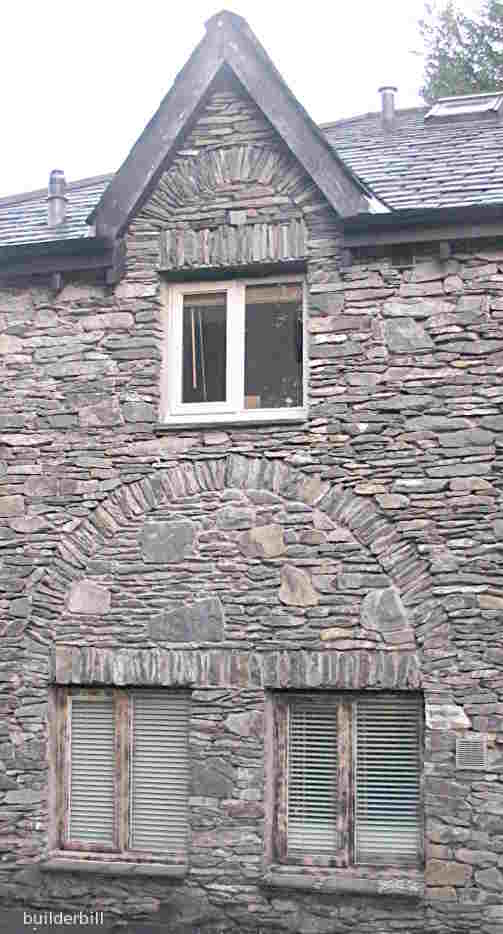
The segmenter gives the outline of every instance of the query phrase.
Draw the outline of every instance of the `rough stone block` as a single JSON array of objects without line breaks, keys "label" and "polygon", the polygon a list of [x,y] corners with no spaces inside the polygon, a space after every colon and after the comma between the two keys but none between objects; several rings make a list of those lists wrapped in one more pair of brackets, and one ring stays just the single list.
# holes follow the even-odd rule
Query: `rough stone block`
[{"label": "rough stone block", "polygon": [[281,570],[281,584],[279,592],[279,600],[286,605],[299,606],[311,606],[319,604],[319,596],[313,588],[309,575],[304,571],[291,565],[284,565]]},{"label": "rough stone block", "polygon": [[109,612],[111,601],[111,594],[109,590],[89,579],[84,579],[73,584],[70,590],[68,600],[68,608],[70,612],[86,615],[99,615]]},{"label": "rough stone block", "polygon": [[386,642],[414,641],[414,632],[410,625],[406,611],[397,589],[392,586],[387,588],[374,590],[367,594],[362,602],[360,618],[362,627],[379,633]]},{"label": "rough stone block", "polygon": [[222,759],[215,759],[207,762],[195,762],[192,767],[192,794],[203,797],[230,798],[233,796],[235,780],[234,771],[230,765]]},{"label": "rough stone block", "polygon": [[422,325],[410,318],[393,318],[385,320],[384,325],[385,341],[390,350],[400,353],[411,353],[420,350],[432,349],[434,344]]},{"label": "rough stone block", "polygon": [[14,517],[24,515],[25,509],[24,496],[15,494],[17,495],[5,496],[0,496],[0,517]]},{"label": "rough stone block", "polygon": [[452,704],[435,705],[426,703],[425,708],[426,724],[429,729],[438,730],[445,730],[468,729],[471,725],[470,719],[465,714],[462,707]]},{"label": "rough stone block", "polygon": [[110,427],[123,424],[123,420],[118,399],[116,396],[101,402],[95,405],[88,406],[79,410],[79,420],[82,428],[97,427]]},{"label": "rough stone block", "polygon": [[169,522],[149,522],[144,525],[141,535],[141,550],[144,561],[150,563],[164,563],[174,561],[179,561],[192,551],[196,532],[195,524],[188,520]]},{"label": "rough stone block", "polygon": [[180,606],[173,610],[164,612],[149,622],[149,637],[156,640],[180,642],[213,642],[222,640],[224,632],[224,614],[222,605],[219,599],[215,597],[211,597],[196,602],[188,606]]},{"label": "rough stone block", "polygon": [[286,549],[284,538],[283,531],[278,525],[271,524],[266,526],[254,527],[242,534],[239,539],[239,547],[243,554],[249,557],[269,558],[278,556],[284,553]]},{"label": "rough stone block", "polygon": [[473,871],[471,866],[453,861],[447,861],[434,859],[427,862],[426,867],[425,880],[427,884],[434,886],[461,886],[467,884],[471,877]]}]

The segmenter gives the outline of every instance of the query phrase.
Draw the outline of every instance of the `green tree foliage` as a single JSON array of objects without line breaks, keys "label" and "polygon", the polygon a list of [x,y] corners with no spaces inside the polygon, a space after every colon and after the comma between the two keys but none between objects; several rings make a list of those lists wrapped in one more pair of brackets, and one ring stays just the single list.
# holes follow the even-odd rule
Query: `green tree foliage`
[{"label": "green tree foliage", "polygon": [[498,0],[483,0],[478,12],[473,17],[462,11],[454,0],[449,0],[440,5],[433,0],[426,3],[424,19],[418,24],[423,42],[425,60],[424,85],[420,92],[426,102],[430,102],[440,97],[484,92],[503,88],[503,3]]}]

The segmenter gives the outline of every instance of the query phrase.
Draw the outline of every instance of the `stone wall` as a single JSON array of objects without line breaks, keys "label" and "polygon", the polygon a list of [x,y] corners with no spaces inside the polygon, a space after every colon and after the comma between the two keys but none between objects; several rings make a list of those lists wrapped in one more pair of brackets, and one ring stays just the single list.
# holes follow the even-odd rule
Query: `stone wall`
[{"label": "stone wall", "polygon": [[[503,429],[503,243],[462,243],[444,263],[432,256],[410,267],[384,259],[342,267],[337,220],[249,101],[225,87],[209,102],[175,162],[128,232],[128,275],[113,289],[92,278],[75,277],[55,296],[44,281],[6,285],[0,293],[0,604],[2,611],[0,669],[0,897],[4,907],[64,908],[89,903],[112,918],[155,920],[171,932],[284,931],[296,934],[402,931],[497,934],[503,930],[503,729],[501,504]],[[426,700],[425,773],[426,862],[424,898],[276,889],[263,884],[264,774],[262,719],[267,691],[287,686],[421,688]],[[310,410],[305,424],[160,431],[157,421],[161,353],[159,252],[162,230],[232,228],[231,208],[254,224],[285,224],[295,217],[305,225],[310,337]],[[47,691],[53,682],[173,684],[173,671],[193,690],[190,872],[184,881],[43,873],[38,866],[47,848]],[[465,733],[488,737],[488,770],[481,772],[455,771],[455,739]],[[187,178],[200,180],[191,194]]]}]

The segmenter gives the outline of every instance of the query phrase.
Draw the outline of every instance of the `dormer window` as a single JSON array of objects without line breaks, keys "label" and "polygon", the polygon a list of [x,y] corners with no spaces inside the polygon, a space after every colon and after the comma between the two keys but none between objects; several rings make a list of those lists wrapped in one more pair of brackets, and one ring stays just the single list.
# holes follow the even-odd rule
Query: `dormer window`
[{"label": "dormer window", "polygon": [[486,93],[442,98],[438,99],[425,116],[425,120],[456,117],[461,116],[499,115],[503,104],[503,92]]}]

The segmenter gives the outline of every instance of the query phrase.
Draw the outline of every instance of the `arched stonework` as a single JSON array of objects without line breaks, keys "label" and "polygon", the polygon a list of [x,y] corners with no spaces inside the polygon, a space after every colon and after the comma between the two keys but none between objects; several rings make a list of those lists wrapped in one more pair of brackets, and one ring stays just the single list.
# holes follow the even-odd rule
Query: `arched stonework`
[{"label": "arched stonework", "polygon": [[[317,683],[357,686],[372,682],[389,686],[418,686],[419,668],[416,651],[432,611],[429,576],[413,545],[403,541],[391,523],[382,517],[366,499],[277,461],[233,455],[180,465],[119,488],[77,527],[61,537],[57,557],[34,595],[31,626],[74,649],[60,664],[85,667],[74,675],[84,681],[83,672],[96,665],[94,680],[105,679],[117,683],[130,679],[132,667],[144,666],[141,683],[172,683],[198,680],[194,664],[210,684],[231,678],[231,672],[215,674],[216,652],[233,655],[238,680],[241,654],[254,684],[273,685],[283,678],[289,686],[306,678],[306,670],[320,669]],[[190,559],[191,531],[180,504],[198,508],[204,525],[216,538],[226,535],[226,518],[233,503],[243,519],[231,522],[230,534],[242,562],[264,557],[279,573],[279,603],[277,581],[274,589],[275,613],[285,612],[284,632],[254,635],[264,622],[259,613],[242,623],[233,619],[224,633],[219,593],[232,593],[233,584],[225,568],[216,568],[206,591],[198,591],[189,565],[183,569],[184,582],[176,565],[171,563],[161,586],[148,591],[143,602],[119,587],[114,576],[106,587],[99,583],[105,557],[120,551],[114,543],[115,536],[121,536],[132,565],[116,562],[123,579],[138,572],[138,529],[143,528],[141,543],[143,571],[158,567],[156,535],[159,528],[169,536],[161,542],[166,561],[173,562],[169,537],[174,531],[182,559]],[[367,592],[361,601],[358,624],[345,632],[330,619],[323,620],[323,585],[331,583],[310,574],[291,552],[285,559],[285,540],[272,519],[255,526],[248,500],[250,493],[267,519],[269,506],[280,509],[282,500],[329,530],[344,529],[349,549],[359,546],[368,563],[368,581],[348,581],[350,590],[360,583]],[[253,654],[262,657],[269,651],[268,664],[253,676]],[[302,654],[304,673],[297,666],[294,675],[290,656],[298,651]],[[294,630],[307,606],[308,621],[300,638]],[[310,528],[306,539],[316,545],[324,537]],[[129,607],[146,611],[132,614],[133,625],[124,625]],[[67,615],[75,613],[80,623],[72,632]],[[113,654],[122,651],[119,669],[113,671]],[[322,611],[315,622],[320,635],[313,637],[312,616]],[[81,644],[92,647],[78,660]],[[171,674],[166,674],[167,654],[171,656]],[[238,603],[245,590],[237,584]],[[109,654],[95,655],[101,645]],[[172,588],[164,597],[166,579]],[[143,522],[155,515],[156,523]],[[185,616],[176,609],[185,606]],[[212,527],[211,512],[217,517]]]}]

